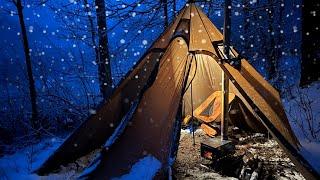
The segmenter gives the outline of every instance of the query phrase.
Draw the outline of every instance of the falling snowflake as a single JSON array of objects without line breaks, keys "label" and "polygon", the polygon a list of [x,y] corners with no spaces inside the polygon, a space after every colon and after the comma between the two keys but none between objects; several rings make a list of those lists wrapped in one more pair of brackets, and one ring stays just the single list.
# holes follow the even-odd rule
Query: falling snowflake
[{"label": "falling snowflake", "polygon": [[32,33],[34,29],[34,27],[33,26],[29,26],[29,32]]},{"label": "falling snowflake", "polygon": [[142,43],[143,45],[147,45],[148,44],[147,40],[143,40]]},{"label": "falling snowflake", "polygon": [[89,112],[91,114],[96,114],[96,110],[92,109],[90,109]]}]

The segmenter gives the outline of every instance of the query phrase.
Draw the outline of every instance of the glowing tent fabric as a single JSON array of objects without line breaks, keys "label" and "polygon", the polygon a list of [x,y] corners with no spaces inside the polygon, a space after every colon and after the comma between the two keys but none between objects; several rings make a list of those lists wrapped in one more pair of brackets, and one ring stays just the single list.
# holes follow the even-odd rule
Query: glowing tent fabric
[{"label": "glowing tent fabric", "polygon": [[[299,144],[290,126],[283,109],[279,94],[245,59],[240,59],[240,68],[235,68],[227,63],[221,64],[220,60],[225,56],[219,51],[218,43],[222,41],[222,35],[219,31],[199,8],[194,3],[183,8],[175,20],[151,47],[132,70],[125,77],[115,89],[108,101],[101,105],[97,112],[85,121],[58,149],[42,166],[36,173],[44,174],[71,162],[95,149],[102,147],[101,153],[98,162],[90,172],[85,174],[84,177],[98,179],[107,179],[120,176],[129,172],[133,164],[148,155],[152,155],[163,164],[157,175],[159,178],[165,176],[175,154],[180,131],[181,120],[202,104],[216,91],[221,91],[221,73],[226,73],[230,79],[230,93],[234,94],[234,109],[238,112],[230,113],[230,117],[240,115],[244,118],[235,118],[234,124],[264,132],[266,127],[289,155],[292,160],[304,174],[313,177],[312,169],[299,152]],[[124,117],[130,121],[113,145],[106,147],[102,146],[113,133]],[[232,49],[234,56],[238,56],[236,52]]]}]

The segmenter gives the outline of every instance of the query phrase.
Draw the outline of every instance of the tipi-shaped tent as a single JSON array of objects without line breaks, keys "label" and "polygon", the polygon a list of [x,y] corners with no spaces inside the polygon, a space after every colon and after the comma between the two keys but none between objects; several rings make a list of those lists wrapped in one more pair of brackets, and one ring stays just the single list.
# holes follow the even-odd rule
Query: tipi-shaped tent
[{"label": "tipi-shaped tent", "polygon": [[[221,50],[222,35],[203,12],[194,4],[188,4],[180,12],[174,21],[125,77],[114,91],[106,103],[102,104],[100,108],[78,128],[66,140],[40,168],[37,173],[44,174],[71,162],[95,149],[102,147],[101,155],[86,174],[85,177],[100,179],[106,179],[120,176],[127,173],[134,164],[147,155],[151,155],[158,159],[162,164],[157,176],[160,177],[166,173],[176,150],[180,132],[180,127],[182,119],[191,113],[193,109],[198,107],[212,94],[217,91],[221,91],[221,74],[226,73],[230,80],[230,90],[253,117],[236,123],[248,125],[252,129],[264,131],[265,126],[288,153],[291,159],[304,174],[313,177],[314,172],[307,162],[299,152],[299,144],[291,129],[282,106],[279,94],[246,60],[239,57],[236,51],[232,49],[233,58],[238,61],[238,68],[234,67],[228,63],[220,63],[224,56]],[[116,135],[118,139],[113,144]]]}]

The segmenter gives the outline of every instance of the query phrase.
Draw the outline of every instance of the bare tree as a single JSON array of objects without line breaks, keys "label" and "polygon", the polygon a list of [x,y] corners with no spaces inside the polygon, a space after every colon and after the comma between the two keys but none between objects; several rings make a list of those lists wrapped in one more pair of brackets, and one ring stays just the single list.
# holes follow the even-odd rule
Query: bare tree
[{"label": "bare tree", "polygon": [[243,0],[243,20],[244,18],[243,27],[243,35],[242,44],[244,48],[244,54],[248,56],[249,54],[250,48],[249,39],[250,41],[249,35],[250,37],[249,31],[250,33],[249,28],[250,22],[249,13],[250,9],[249,5],[249,1],[247,0]]},{"label": "bare tree", "polygon": [[98,32],[99,44],[98,51],[99,49],[99,58],[98,69],[100,85],[100,90],[102,94],[104,99],[106,99],[110,93],[112,89],[111,65],[110,60],[110,56],[108,46],[107,23],[106,25],[106,21],[107,19],[106,15],[105,4],[104,0],[95,0],[97,19]]},{"label": "bare tree", "polygon": [[33,76],[32,65],[31,61],[29,45],[24,19],[23,12],[23,8],[21,0],[13,0],[13,2],[15,5],[18,13],[20,26],[21,28],[21,33],[23,42],[25,58],[27,69],[28,78],[29,84],[29,90],[31,103],[32,111],[31,123],[33,128],[36,129],[38,129],[39,125],[38,118],[38,111],[37,104],[36,100],[37,96],[35,85],[35,82]]},{"label": "bare tree", "polygon": [[164,15],[164,28],[167,28],[169,23],[168,16],[168,1],[166,0],[162,0]]},{"label": "bare tree", "polygon": [[292,121],[296,125],[298,129],[307,140],[311,142],[314,141],[319,142],[320,140],[320,124],[318,121],[317,117],[319,116],[319,112],[314,111],[315,107],[315,102],[316,101],[312,100],[312,96],[306,92],[305,92],[300,89],[291,89],[292,93],[296,95],[296,96],[288,105],[288,113]]},{"label": "bare tree", "polygon": [[302,17],[302,40],[301,51],[302,49],[301,75],[300,86],[305,86],[315,81],[320,80],[320,70],[319,72],[320,64],[320,52],[319,48],[320,40],[320,32],[318,28],[320,27],[319,14],[320,14],[319,1],[315,0],[303,0]]},{"label": "bare tree", "polygon": [[176,7],[177,9],[176,4],[176,0],[173,0],[173,11],[174,17],[175,17],[177,13],[177,10]]}]

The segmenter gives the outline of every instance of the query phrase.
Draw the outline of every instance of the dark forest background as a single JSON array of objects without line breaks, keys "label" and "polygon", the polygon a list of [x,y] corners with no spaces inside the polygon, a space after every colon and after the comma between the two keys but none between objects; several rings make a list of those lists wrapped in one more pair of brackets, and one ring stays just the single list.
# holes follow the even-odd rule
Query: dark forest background
[{"label": "dark forest background", "polygon": [[[70,132],[95,111],[96,107],[107,98],[111,91],[139,59],[153,42],[173,20],[179,11],[187,2],[182,0],[50,0],[0,0],[0,141],[1,151],[12,151],[38,139],[55,136],[64,136]],[[319,45],[320,38],[319,31],[319,1],[313,0],[232,0],[232,32],[231,37],[232,45],[270,82],[280,91],[282,96],[290,98],[292,88],[296,86],[306,87],[315,81],[320,80],[319,59],[320,54]],[[223,19],[223,0],[199,0],[198,4],[207,14],[215,25],[222,31]]]}]

